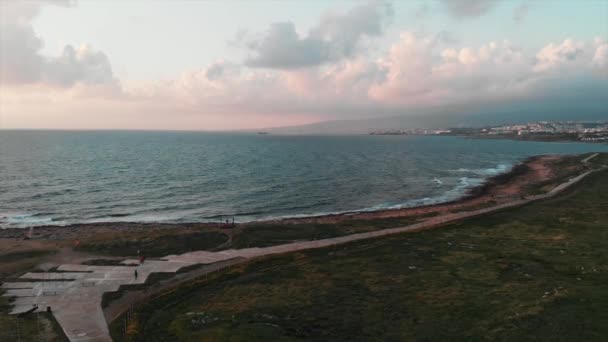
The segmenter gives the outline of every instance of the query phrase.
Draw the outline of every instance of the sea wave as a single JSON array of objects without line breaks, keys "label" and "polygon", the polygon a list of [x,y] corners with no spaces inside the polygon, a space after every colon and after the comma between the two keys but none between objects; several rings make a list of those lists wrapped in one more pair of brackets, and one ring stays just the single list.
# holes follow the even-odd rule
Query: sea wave
[{"label": "sea wave", "polygon": [[[85,220],[70,220],[62,221],[56,220],[52,217],[33,213],[0,213],[0,228],[25,228],[38,226],[53,225],[61,226],[71,224],[130,222],[155,223],[204,223],[215,222],[229,215],[216,215],[204,217],[196,209],[164,213],[143,212],[132,214],[125,214],[117,213]],[[391,210],[438,204],[455,200],[465,195],[467,190],[483,183],[484,178],[460,177],[458,183],[451,189],[444,192],[440,195],[413,199],[401,203],[387,202],[354,210],[332,211],[325,211],[310,213],[288,213],[276,215],[270,214],[264,215],[260,212],[252,212],[234,213],[235,221],[239,223],[255,222],[281,219],[314,217],[362,212],[370,212],[382,210]]]},{"label": "sea wave", "polygon": [[500,163],[495,166],[490,168],[469,169],[463,168],[446,170],[447,172],[456,173],[465,173],[474,174],[480,176],[489,177],[497,175],[503,173],[507,172],[511,169],[513,165],[508,163]]},{"label": "sea wave", "polygon": [[60,225],[63,223],[60,221],[54,221],[52,217],[44,214],[34,213],[10,212],[0,213],[0,227],[16,227],[25,228],[33,226],[47,225],[51,224],[56,225]]},{"label": "sea wave", "polygon": [[235,219],[236,222],[243,223],[296,218],[309,218],[333,215],[353,214],[363,212],[371,212],[385,210],[395,210],[444,203],[459,199],[466,194],[468,190],[476,186],[480,185],[484,182],[484,178],[461,177],[457,185],[453,188],[440,195],[409,200],[401,203],[385,203],[354,210],[340,211],[327,211],[305,214],[270,215],[258,218],[242,219]]},{"label": "sea wave", "polygon": [[[453,187],[437,195],[411,199],[403,202],[385,202],[363,208],[348,210],[305,212],[298,213],[293,211],[299,209],[307,209],[313,206],[291,207],[288,212],[274,214],[269,212],[255,211],[234,212],[235,221],[241,223],[253,222],[291,218],[300,218],[313,217],[385,210],[391,210],[438,204],[459,199],[466,194],[468,190],[483,183],[486,178],[510,170],[510,165],[501,163],[492,168],[480,169],[467,169],[463,168],[451,171],[467,173],[470,175],[458,177],[456,182],[448,176],[442,181],[437,178],[432,179],[437,184],[436,188]],[[169,211],[155,210],[143,210],[133,213],[117,212],[79,220],[60,217],[53,217],[48,213],[28,213],[16,212],[0,213],[0,228],[25,228],[38,226],[98,223],[135,222],[150,223],[202,223],[217,222],[232,214],[217,214],[205,216],[201,214],[200,207],[186,210]]]},{"label": "sea wave", "polygon": [[478,169],[471,171],[474,173],[481,176],[494,176],[509,171],[512,166],[513,165],[505,164],[500,163],[496,167],[484,169]]}]

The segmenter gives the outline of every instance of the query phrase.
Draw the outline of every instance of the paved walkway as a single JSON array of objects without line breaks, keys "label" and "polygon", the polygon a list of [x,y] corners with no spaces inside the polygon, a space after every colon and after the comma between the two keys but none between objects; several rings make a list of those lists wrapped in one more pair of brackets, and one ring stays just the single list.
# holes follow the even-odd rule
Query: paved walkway
[{"label": "paved walkway", "polygon": [[[59,267],[58,272],[28,273],[20,277],[29,281],[8,283],[1,285],[6,291],[5,296],[15,297],[14,307],[11,313],[16,314],[24,312],[37,305],[41,311],[49,307],[70,341],[86,341],[105,342],[111,339],[101,305],[102,294],[106,292],[117,291],[121,285],[143,284],[152,272],[176,272],[184,267],[199,264],[211,264],[241,257],[243,261],[257,257],[323,247],[359,240],[429,228],[467,218],[523,205],[533,201],[552,197],[583,179],[594,171],[588,171],[552,189],[549,193],[477,210],[443,215],[431,218],[423,222],[403,227],[375,231],[319,240],[293,243],[261,248],[234,249],[217,252],[198,251],[177,255],[169,255],[159,260],[149,260],[140,265],[138,260],[123,260],[124,266],[93,266],[74,264],[66,264]],[[135,268],[138,272],[138,278],[133,277]]]}]

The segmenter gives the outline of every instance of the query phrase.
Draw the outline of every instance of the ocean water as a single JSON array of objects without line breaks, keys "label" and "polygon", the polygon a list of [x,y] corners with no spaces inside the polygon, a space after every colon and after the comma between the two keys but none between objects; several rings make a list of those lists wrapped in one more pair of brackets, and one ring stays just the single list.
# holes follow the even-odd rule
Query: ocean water
[{"label": "ocean water", "polygon": [[508,170],[515,164],[529,156],[541,154],[569,154],[608,150],[608,145],[591,144],[522,142],[503,140],[477,140],[454,137],[404,136],[282,136],[273,135],[163,132],[117,132],[0,131],[0,228],[102,222],[202,222],[219,221],[225,216],[234,216],[239,222],[285,217],[404,207],[442,202],[458,198],[469,188],[479,184],[486,178]]}]

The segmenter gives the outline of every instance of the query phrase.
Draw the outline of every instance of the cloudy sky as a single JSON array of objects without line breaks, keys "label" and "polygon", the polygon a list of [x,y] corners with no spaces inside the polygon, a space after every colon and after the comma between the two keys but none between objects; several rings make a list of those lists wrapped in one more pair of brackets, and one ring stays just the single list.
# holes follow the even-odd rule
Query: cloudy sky
[{"label": "cloudy sky", "polygon": [[0,128],[131,129],[217,130],[285,126],[339,119],[367,118],[437,112],[437,108],[495,106],[526,101],[547,102],[565,98],[571,103],[608,105],[608,1],[449,0],[439,1],[182,1],[71,1],[67,0],[23,1],[0,1]]}]

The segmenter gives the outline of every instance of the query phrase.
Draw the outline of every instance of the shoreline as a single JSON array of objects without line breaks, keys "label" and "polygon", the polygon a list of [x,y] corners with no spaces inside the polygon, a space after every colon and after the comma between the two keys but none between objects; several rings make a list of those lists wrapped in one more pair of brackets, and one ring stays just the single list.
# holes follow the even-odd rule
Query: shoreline
[{"label": "shoreline", "polygon": [[[107,260],[94,243],[91,249],[82,251],[78,249],[79,241],[71,248],[68,241],[52,241],[40,239],[0,239],[7,252],[3,256],[7,261],[0,270],[9,289],[5,292],[18,297],[11,312],[15,314],[29,310],[32,304],[44,299],[45,305],[54,305],[53,316],[70,339],[82,330],[89,336],[110,336],[107,323],[143,297],[137,295],[120,297],[113,305],[105,307],[104,302],[116,300],[116,296],[105,297],[105,293],[128,290],[121,285],[147,284],[143,299],[155,282],[147,281],[152,274],[177,273],[182,269],[199,264],[212,264],[222,260],[243,263],[268,256],[328,247],[357,241],[410,232],[415,232],[437,228],[466,219],[519,207],[530,203],[552,198],[571,189],[588,175],[607,170],[608,166],[589,161],[599,155],[595,153],[591,155],[559,156],[539,156],[528,159],[519,167],[514,167],[511,171],[489,178],[485,185],[472,194],[473,200],[461,199],[462,204],[452,204],[452,208],[461,205],[460,211],[449,211],[420,220],[400,222],[393,226],[377,226],[373,230],[345,231],[341,234],[318,238],[313,233],[304,238],[262,241],[252,245],[232,244],[232,238],[208,249],[200,244],[185,246],[178,251],[170,249],[170,245],[162,245],[160,259],[155,259],[146,245],[145,250],[151,261],[146,263],[140,278],[122,277],[124,271],[132,272],[130,267],[116,267],[117,262],[142,264],[144,259],[133,259],[136,252],[123,253],[126,246],[122,242],[134,241],[120,229],[111,229],[112,233],[98,236],[101,240],[120,241],[119,246],[124,250]],[[44,292],[39,292],[32,296],[22,292],[22,279],[31,279],[38,288],[49,284],[54,289],[60,289],[65,283],[71,289],[58,297],[47,298]],[[184,276],[172,276],[165,289],[171,291],[181,285],[179,280],[189,276],[198,277],[220,269],[201,271],[188,269]],[[523,191],[526,184],[535,184],[551,180],[552,186],[545,191],[535,194]],[[64,272],[78,272],[78,280],[56,285],[45,283],[45,279],[66,279],[71,277]],[[170,240],[169,235],[157,236],[150,241],[151,233],[139,234],[145,240],[154,243]],[[73,312],[82,312],[84,304],[88,308],[98,307],[92,314],[74,317]],[[194,236],[180,229],[173,229],[171,233],[189,240]],[[470,204],[485,198],[492,199],[490,205],[474,207]],[[508,194],[498,202],[494,196],[503,193]],[[113,243],[97,245],[107,250]],[[101,284],[105,282],[108,286],[89,286],[84,284]],[[83,261],[96,261],[93,267]],[[238,234],[241,229],[232,229],[233,234]],[[450,208],[446,204],[433,207]],[[96,234],[96,229],[86,229]],[[277,228],[289,228],[285,224]],[[40,270],[44,271],[41,277]]]},{"label": "shoreline", "polygon": [[[252,221],[239,223],[232,229],[222,229],[219,222],[168,223],[158,222],[120,222],[78,223],[66,225],[46,225],[33,227],[33,239],[59,240],[84,238],[101,233],[114,232],[132,232],[169,229],[186,231],[205,230],[215,230],[228,233],[238,229],[263,225],[331,224],[353,221],[360,221],[380,219],[403,218],[427,219],[437,215],[458,211],[476,209],[486,206],[504,203],[521,197],[526,187],[555,178],[555,164],[573,157],[560,155],[541,155],[529,157],[515,165],[507,171],[485,179],[483,183],[467,190],[465,194],[456,199],[445,202],[394,209],[382,209],[366,211],[353,211],[333,214],[298,217],[290,217]],[[6,228],[0,229],[0,238],[21,238],[31,229],[26,228]]]},{"label": "shoreline", "polygon": [[542,136],[526,135],[522,136],[505,134],[505,135],[461,135],[452,135],[446,134],[446,136],[450,136],[461,137],[467,139],[499,140],[508,140],[512,141],[533,142],[558,143],[568,143],[591,144],[597,144],[604,145],[608,144],[608,141],[588,141],[578,140],[575,138],[555,137],[549,136]]},{"label": "shoreline", "polygon": [[[89,336],[110,336],[106,322],[114,320],[139,301],[145,301],[162,291],[173,291],[184,284],[181,280],[189,277],[207,280],[202,274],[214,272],[224,267],[216,262],[226,261],[245,264],[251,260],[276,255],[330,247],[352,242],[411,232],[416,232],[441,227],[467,219],[520,207],[535,202],[553,198],[572,189],[577,184],[591,174],[605,171],[608,166],[589,162],[592,158],[597,157],[597,153],[590,156],[581,155],[564,157],[548,156],[535,157],[525,162],[526,166],[493,178],[490,184],[475,193],[481,198],[492,195],[499,188],[503,190],[527,184],[524,180],[547,181],[542,176],[550,176],[553,186],[547,191],[537,194],[520,193],[503,203],[457,212],[446,213],[421,222],[409,223],[394,227],[384,227],[378,230],[350,233],[342,236],[317,239],[297,240],[274,245],[263,245],[211,251],[187,250],[181,253],[166,253],[164,258],[146,263],[141,278],[119,277],[121,270],[132,271],[124,266],[118,271],[113,267],[78,265],[72,257],[57,265],[57,269],[49,273],[60,280],[69,277],[65,272],[80,272],[83,276],[69,285],[71,290],[57,300],[53,305],[62,304],[52,312],[69,338],[84,330]],[[147,278],[154,273],[178,273],[182,269],[199,264],[214,264],[220,267],[202,270],[196,269],[181,275],[176,275],[159,287],[157,292],[154,287],[155,282],[147,282]],[[40,298],[46,295],[42,292],[33,297],[23,293],[18,280],[13,279],[12,293],[21,300],[13,310],[13,314],[27,310]],[[148,284],[141,297],[141,292],[118,297],[104,297],[105,293],[116,291],[129,291],[123,285]],[[21,277],[37,281],[38,288],[46,284],[38,273],[32,272]],[[477,246],[470,243],[468,234],[464,232],[464,242],[457,245],[466,248],[465,254]],[[84,303],[87,309],[97,306],[94,315],[74,316],[73,312],[82,312]],[[83,285],[92,282],[113,282],[118,280],[120,284],[111,283],[111,287],[91,287]],[[532,239],[543,242],[548,238],[552,240],[563,239],[563,233],[556,236],[531,236]],[[498,255],[498,265],[505,263],[504,255]],[[330,259],[346,254],[332,253],[327,254]],[[143,261],[125,259],[125,262],[139,264]],[[114,300],[114,305],[103,307],[107,300]],[[490,237],[490,248],[494,249],[495,238]],[[534,219],[538,212],[531,210],[528,215]],[[463,250],[458,250],[456,256],[460,261]],[[409,266],[409,271],[421,266],[414,262],[415,266]],[[452,238],[442,240],[452,246]],[[509,239],[516,245],[521,245],[518,240]],[[479,230],[486,231],[485,225],[481,224]],[[548,246],[553,255],[556,247]],[[426,253],[431,253],[424,245],[422,250]],[[413,258],[419,258],[417,254],[409,254]],[[565,168],[570,170],[566,173],[560,172]],[[466,259],[467,263],[478,259]],[[529,246],[522,246],[523,252]],[[572,214],[577,215],[578,211],[574,210]],[[268,263],[263,266],[268,270]],[[588,222],[594,221],[592,216]],[[86,271],[93,271],[92,275]]]}]

